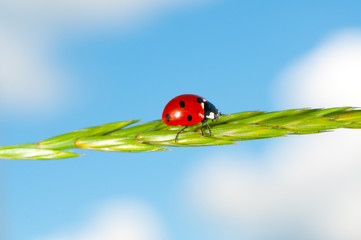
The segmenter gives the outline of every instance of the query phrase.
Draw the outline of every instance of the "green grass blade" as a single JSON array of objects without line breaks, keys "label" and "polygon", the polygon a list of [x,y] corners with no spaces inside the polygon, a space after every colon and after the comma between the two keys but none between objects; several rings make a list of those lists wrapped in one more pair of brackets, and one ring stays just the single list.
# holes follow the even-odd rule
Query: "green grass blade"
[{"label": "green grass blade", "polygon": [[109,135],[113,136],[122,137],[128,137],[126,138],[135,137],[138,133],[142,132],[146,132],[158,129],[164,127],[165,124],[160,120],[155,120],[157,121],[154,121],[143,124],[118,130],[114,132],[109,134]]},{"label": "green grass blade", "polygon": [[48,160],[55,159],[68,158],[80,156],[80,154],[72,152],[65,151],[59,150],[41,149],[37,148],[22,148],[17,147],[15,148],[10,148],[0,149],[0,158],[10,159],[27,160]]},{"label": "green grass blade", "polygon": [[83,138],[76,140],[76,146],[81,149],[95,150],[104,151],[130,152],[139,152],[158,151],[162,151],[167,150],[166,148],[145,143],[135,139],[130,139],[118,137],[110,136],[97,136],[91,137]]},{"label": "green grass blade", "polygon": [[117,130],[121,128],[139,121],[140,120],[129,120],[131,121],[116,122],[93,127],[86,128],[78,130],[68,133],[64,134],[39,142],[38,145],[39,148],[52,149],[62,149],[75,148],[75,140],[79,138],[106,134]]},{"label": "green grass blade", "polygon": [[176,135],[184,127],[170,126],[166,125],[160,120],[153,121],[135,126],[125,127],[138,121],[135,120],[113,123],[83,129],[60,135],[40,142],[36,144],[25,144],[0,147],[0,158],[19,159],[53,159],[79,156],[79,154],[59,150],[73,148],[103,151],[122,152],[136,152],[163,151],[170,147],[194,147],[233,144],[237,141],[251,140],[284,136],[292,134],[310,134],[328,131],[339,128],[356,128],[361,129],[361,110],[350,107],[337,107],[322,109],[294,109],[272,112],[249,111],[232,114],[221,115],[217,121],[209,122],[212,132],[212,137],[205,125],[203,128],[204,136],[201,135],[201,123],[186,128],[178,137],[178,141],[174,142]]}]

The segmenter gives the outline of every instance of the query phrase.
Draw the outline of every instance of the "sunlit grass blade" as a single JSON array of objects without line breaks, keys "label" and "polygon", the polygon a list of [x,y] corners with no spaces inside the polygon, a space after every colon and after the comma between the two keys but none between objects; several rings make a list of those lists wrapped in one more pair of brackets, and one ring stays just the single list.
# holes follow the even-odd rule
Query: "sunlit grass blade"
[{"label": "sunlit grass blade", "polygon": [[326,116],[331,117],[332,115],[336,115],[336,116],[343,113],[351,111],[351,110],[354,111],[352,107],[333,107],[335,108],[318,109],[317,110],[309,114],[311,116],[318,117],[322,116]]},{"label": "sunlit grass blade", "polygon": [[130,127],[121,129],[111,133],[108,135],[120,137],[124,136],[128,138],[133,137],[135,137],[138,133],[143,132],[147,132],[153,130],[159,129],[160,127],[164,127],[165,125],[161,120],[158,120],[154,121],[142,124],[135,126]]},{"label": "sunlit grass blade", "polygon": [[68,133],[64,134],[39,142],[38,145],[39,148],[54,149],[62,149],[75,148],[75,140],[79,138],[105,134],[110,133],[119,129],[126,126],[139,121],[140,120],[131,120],[129,121],[117,122],[82,129],[78,130]]},{"label": "sunlit grass blade", "polygon": [[141,152],[158,151],[162,151],[167,150],[166,148],[145,143],[144,143],[139,140],[123,138],[111,136],[96,136],[92,137],[89,137],[76,140],[76,146],[81,149],[105,151],[131,152]]},{"label": "sunlit grass blade", "polygon": [[44,149],[34,148],[27,148],[16,147],[12,148],[4,148],[0,149],[0,158],[10,159],[27,160],[48,160],[55,159],[68,158],[80,156],[80,154],[72,152],[59,150]]},{"label": "sunlit grass blade", "polygon": [[281,111],[271,112],[259,114],[254,116],[237,120],[230,122],[233,124],[242,124],[240,123],[247,124],[255,124],[268,121],[272,119],[274,119],[281,118],[286,116],[289,117],[312,111],[316,111],[316,109],[311,110],[307,109],[290,109],[292,110],[287,110]]},{"label": "sunlit grass blade", "polygon": [[214,123],[218,124],[227,123],[231,122],[231,123],[236,121],[237,120],[246,119],[259,115],[265,114],[264,112],[258,111],[249,111],[245,112],[242,112],[238,113],[221,115],[218,120],[215,120]]},{"label": "sunlit grass blade", "polygon": [[137,138],[138,139],[151,144],[166,146],[200,146],[223,145],[232,144],[235,142],[232,140],[220,139],[212,137],[203,136],[197,132],[190,132],[192,131],[183,132],[178,136],[177,143],[175,140],[177,134],[179,130],[164,130],[162,131],[146,132],[138,135]]},{"label": "sunlit grass blade", "polygon": [[212,132],[215,137],[240,141],[251,140],[266,138],[283,136],[292,133],[292,131],[285,129],[274,128],[270,127],[266,127],[258,125],[232,124],[227,125],[219,125],[212,128]]},{"label": "sunlit grass blade", "polygon": [[361,109],[349,107],[337,107],[324,109],[294,109],[272,112],[250,111],[231,114],[221,115],[219,119],[214,121],[208,121],[212,132],[205,126],[201,130],[201,123],[187,127],[184,131],[179,134],[176,142],[175,137],[184,126],[169,126],[158,120],[130,127],[125,127],[138,121],[127,121],[107,124],[79,130],[58,136],[42,141],[37,144],[26,144],[0,147],[0,158],[21,159],[52,159],[78,156],[79,154],[59,150],[73,148],[103,151],[124,152],[138,152],[161,151],[167,150],[167,147],[194,147],[233,144],[237,141],[253,140],[299,134],[310,134],[328,131],[339,128],[361,128]]},{"label": "sunlit grass blade", "polygon": [[104,149],[100,149],[105,151],[122,152],[150,152],[161,151],[165,151],[170,150],[164,147],[148,144],[142,143],[134,143],[136,144],[122,145],[110,147],[106,150]]},{"label": "sunlit grass blade", "polygon": [[179,138],[177,142],[173,141],[175,139],[166,141],[154,142],[151,141],[148,143],[161,145],[163,146],[184,147],[194,147],[209,146],[228,145],[233,144],[236,142],[235,141],[227,139],[222,139],[213,137],[205,136],[200,136],[202,137],[196,136],[198,137],[190,138]]},{"label": "sunlit grass blade", "polygon": [[[145,142],[149,142],[154,143],[168,141],[174,141],[179,130],[162,130],[160,131],[155,131],[140,133],[136,136],[136,138]],[[184,132],[179,135],[179,139],[199,137],[199,133],[192,132],[186,131],[188,132]]]},{"label": "sunlit grass blade", "polygon": [[335,129],[343,126],[344,124],[343,122],[331,121],[326,118],[314,118],[306,116],[297,116],[299,117],[295,117],[284,119],[278,119],[267,122],[263,125],[268,126],[282,128],[290,129],[298,131],[319,130],[319,131]]}]

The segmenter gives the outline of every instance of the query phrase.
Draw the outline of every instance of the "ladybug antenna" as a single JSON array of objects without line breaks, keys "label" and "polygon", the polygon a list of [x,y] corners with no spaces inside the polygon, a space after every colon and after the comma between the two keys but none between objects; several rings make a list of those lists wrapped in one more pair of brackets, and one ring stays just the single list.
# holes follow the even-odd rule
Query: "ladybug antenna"
[{"label": "ladybug antenna", "polygon": [[175,140],[175,142],[177,142],[179,134],[185,130],[188,126],[185,126],[184,128],[179,131],[176,135]]}]

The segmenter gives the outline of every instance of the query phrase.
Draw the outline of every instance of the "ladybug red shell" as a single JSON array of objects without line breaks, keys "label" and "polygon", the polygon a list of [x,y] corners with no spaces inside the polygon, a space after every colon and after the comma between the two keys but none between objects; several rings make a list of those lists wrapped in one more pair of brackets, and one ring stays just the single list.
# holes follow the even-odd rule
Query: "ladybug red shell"
[{"label": "ladybug red shell", "polygon": [[211,103],[205,99],[197,95],[189,94],[184,94],[176,97],[169,101],[165,107],[162,116],[162,121],[166,124],[172,126],[185,126],[177,135],[175,141],[176,141],[179,134],[186,128],[191,125],[194,125],[202,122],[201,130],[203,136],[203,132],[202,128],[205,123],[208,128],[211,136],[211,131],[206,119],[218,119],[220,115],[219,110]]}]

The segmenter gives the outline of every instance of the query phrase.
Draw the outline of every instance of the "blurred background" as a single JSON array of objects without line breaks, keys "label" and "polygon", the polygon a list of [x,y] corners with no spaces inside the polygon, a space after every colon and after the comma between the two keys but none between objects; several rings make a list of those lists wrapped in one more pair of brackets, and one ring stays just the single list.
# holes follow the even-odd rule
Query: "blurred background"
[{"label": "blurred background", "polygon": [[[165,104],[176,95],[187,93],[199,94],[209,100],[224,114],[252,110],[271,111],[302,107],[361,106],[361,2],[356,0],[282,1],[196,0],[0,0],[0,145],[31,143],[77,129],[111,122],[139,119],[143,122],[160,119]],[[346,130],[327,133],[242,142],[232,146],[189,148],[178,148],[174,151],[149,153],[115,153],[84,151],[85,156],[69,159],[45,161],[0,160],[0,239],[9,240],[200,240],[287,240],[352,240],[361,239],[361,169],[360,130]]]}]

